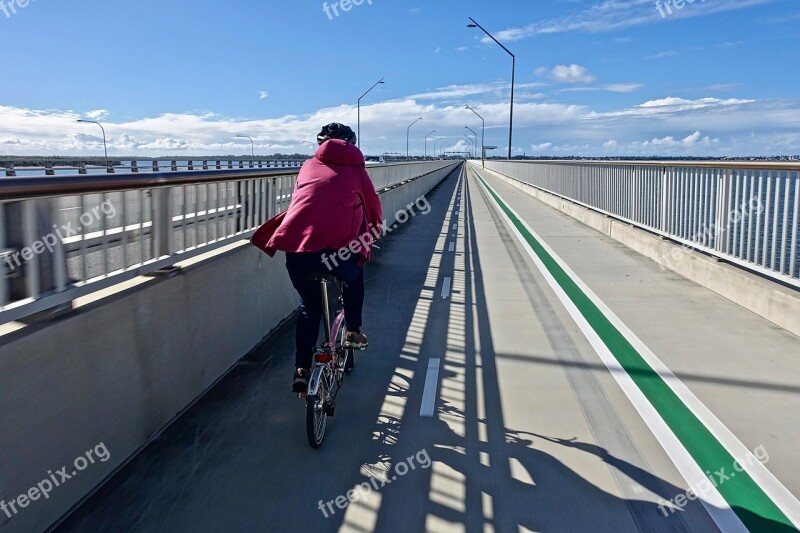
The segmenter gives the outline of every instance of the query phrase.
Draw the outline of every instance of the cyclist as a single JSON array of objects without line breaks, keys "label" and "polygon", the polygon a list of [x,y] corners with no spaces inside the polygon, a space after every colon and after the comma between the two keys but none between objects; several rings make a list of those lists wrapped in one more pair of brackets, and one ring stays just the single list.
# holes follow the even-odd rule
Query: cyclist
[{"label": "cyclist", "polygon": [[286,251],[286,267],[293,285],[300,295],[301,305],[296,331],[296,358],[291,391],[301,394],[307,390],[311,364],[317,341],[322,315],[322,299],[318,282],[310,279],[314,272],[331,273],[342,283],[346,326],[346,347],[360,349],[368,347],[368,340],[362,329],[362,313],[364,298],[364,265],[370,260],[371,246],[381,230],[382,211],[380,201],[366,169],[364,156],[356,146],[356,135],[350,127],[336,122],[323,127],[317,138],[319,146],[313,158],[306,161],[299,174],[290,206],[269,240],[265,249]]}]

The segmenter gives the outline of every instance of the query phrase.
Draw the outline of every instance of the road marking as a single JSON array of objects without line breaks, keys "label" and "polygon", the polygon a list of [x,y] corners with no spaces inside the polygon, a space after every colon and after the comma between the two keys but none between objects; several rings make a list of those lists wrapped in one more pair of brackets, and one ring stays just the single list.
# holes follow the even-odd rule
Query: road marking
[{"label": "road marking", "polygon": [[449,297],[450,291],[450,287],[452,279],[451,277],[445,277],[443,283],[443,285],[441,295],[442,299],[446,299]]},{"label": "road marking", "polygon": [[455,243],[456,242],[451,242],[449,246],[449,252],[453,252],[454,251]]},{"label": "road marking", "polygon": [[438,357],[429,359],[420,412],[420,417],[432,417],[434,413],[438,383],[438,378],[441,360]]},{"label": "road marking", "polygon": [[501,214],[556,294],[690,486],[703,487],[709,484],[704,471],[715,472],[724,467],[730,471],[737,458],[743,470],[735,480],[709,488],[700,500],[722,531],[746,531],[745,525],[754,531],[771,527],[800,525],[800,502],[758,461],[746,461],[752,454],[666,367],[578,277],[473,168],[478,179],[500,210]]},{"label": "road marking", "polygon": [[453,227],[452,229],[456,230],[458,228],[458,224],[456,222],[454,225],[453,223]]}]

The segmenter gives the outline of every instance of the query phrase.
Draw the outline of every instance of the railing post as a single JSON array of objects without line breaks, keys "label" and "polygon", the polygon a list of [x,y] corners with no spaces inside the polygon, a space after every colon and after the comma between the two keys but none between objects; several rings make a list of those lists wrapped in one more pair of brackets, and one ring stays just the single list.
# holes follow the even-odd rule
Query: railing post
[{"label": "railing post", "polygon": [[718,181],[717,210],[715,220],[715,250],[719,252],[723,252],[727,253],[728,245],[727,229],[730,215],[730,180],[724,169],[719,169]]},{"label": "railing post", "polygon": [[203,170],[208,170],[209,168],[208,162],[209,161],[205,160],[203,162]]},{"label": "railing post", "polygon": [[10,161],[6,163],[5,172],[6,176],[9,177],[15,177],[16,173],[14,169],[14,162]]},{"label": "railing post", "polygon": [[153,160],[152,163],[152,171],[155,172],[159,172],[159,164],[157,160]]},{"label": "railing post", "polygon": [[632,170],[632,182],[627,219],[639,222],[637,219],[638,209],[638,202],[640,187],[639,180],[640,176],[639,167],[634,166]]},{"label": "railing post", "polygon": [[193,160],[189,160],[188,163],[187,170],[192,171],[194,170]]},{"label": "railing post", "polygon": [[221,170],[222,169],[221,162],[222,161],[219,160],[215,161],[215,166],[217,170]]},{"label": "railing post", "polygon": [[171,170],[174,172],[178,170],[177,165],[177,161],[173,160],[172,162],[171,160]]},{"label": "railing post", "polygon": [[131,165],[130,169],[132,173],[138,173],[139,171],[138,165],[137,161],[133,160],[132,162],[131,160]]},{"label": "railing post", "polygon": [[668,178],[667,167],[662,167],[661,178],[661,205],[660,230],[666,232],[668,231],[667,224],[667,218],[668,214],[667,212],[669,204],[668,199]]},{"label": "railing post", "polygon": [[153,258],[158,259],[170,255],[171,251],[172,231],[172,206],[170,193],[172,189],[168,187],[160,187],[152,190],[152,230]]},{"label": "railing post", "polygon": [[6,248],[6,234],[5,205],[0,201],[0,308],[8,304],[9,286],[8,278],[12,275],[13,257],[14,251]]},{"label": "railing post", "polygon": [[45,173],[46,176],[51,176],[55,175],[55,173],[53,167],[53,163],[50,161],[48,161],[44,163]]},{"label": "railing post", "polygon": [[115,169],[113,161],[109,160],[107,163],[106,169],[106,173],[110,174],[114,174],[115,173]]}]

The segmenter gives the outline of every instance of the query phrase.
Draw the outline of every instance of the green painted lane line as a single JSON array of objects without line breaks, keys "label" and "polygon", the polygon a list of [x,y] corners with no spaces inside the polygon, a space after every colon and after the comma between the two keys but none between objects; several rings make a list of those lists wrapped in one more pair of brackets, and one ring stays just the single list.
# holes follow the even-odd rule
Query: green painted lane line
[{"label": "green painted lane line", "polygon": [[[714,473],[724,468],[726,472],[731,472],[735,459],[650,365],[550,254],[525,225],[479,174],[475,172],[479,180],[592,328],[701,469],[715,481]],[[714,483],[716,488],[746,527],[753,532],[772,532],[797,531],[789,519],[750,476],[746,471],[736,471],[734,476],[720,484]]]}]

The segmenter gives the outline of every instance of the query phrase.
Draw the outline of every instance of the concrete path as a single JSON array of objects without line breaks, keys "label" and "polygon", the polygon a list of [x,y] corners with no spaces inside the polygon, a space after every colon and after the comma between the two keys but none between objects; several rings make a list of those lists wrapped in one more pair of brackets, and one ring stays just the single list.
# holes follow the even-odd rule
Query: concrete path
[{"label": "concrete path", "polygon": [[[368,274],[365,328],[370,336],[371,349],[358,355],[356,369],[346,382],[322,449],[313,452],[305,441],[303,403],[288,392],[294,342],[291,324],[237,367],[63,524],[61,531],[501,531],[716,531],[712,513],[726,513],[696,499],[682,499],[690,485],[618,383],[619,371],[611,372],[505,218],[502,209],[473,171],[454,174],[428,196],[433,210],[388,236]],[[751,451],[760,445],[770,452],[767,466],[788,489],[800,493],[797,446],[800,341],[729,302],[675,276],[483,172],[482,177],[677,376]]]}]

